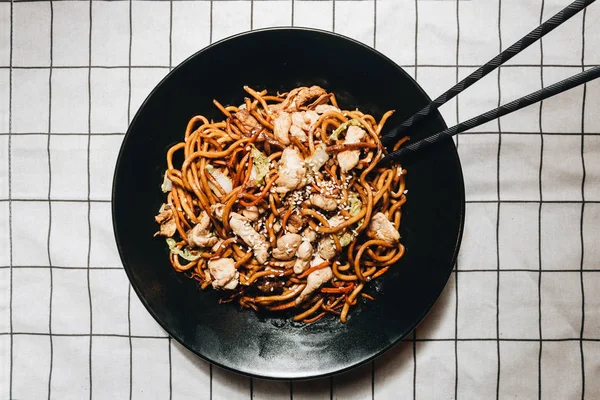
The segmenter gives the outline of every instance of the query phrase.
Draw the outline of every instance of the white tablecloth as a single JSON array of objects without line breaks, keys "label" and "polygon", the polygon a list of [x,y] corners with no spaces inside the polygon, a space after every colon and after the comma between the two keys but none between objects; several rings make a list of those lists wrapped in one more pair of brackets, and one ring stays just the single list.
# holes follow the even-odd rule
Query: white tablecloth
[{"label": "white tablecloth", "polygon": [[[467,216],[463,242],[457,266],[438,304],[412,337],[372,363],[332,379],[293,383],[252,380],[209,366],[166,336],[132,293],[115,247],[110,218],[110,192],[115,158],[129,121],[149,91],[172,67],[211,42],[245,30],[284,25],[311,26],[342,33],[376,47],[404,67],[434,97],[567,4],[569,0],[416,0],[292,1],[286,0],[222,1],[84,1],[0,1],[0,399],[22,399],[167,399],[327,398],[354,399],[482,399],[497,398],[600,399],[600,79],[459,136],[457,140],[466,182]],[[449,125],[600,63],[600,4],[593,5],[441,109]]]}]

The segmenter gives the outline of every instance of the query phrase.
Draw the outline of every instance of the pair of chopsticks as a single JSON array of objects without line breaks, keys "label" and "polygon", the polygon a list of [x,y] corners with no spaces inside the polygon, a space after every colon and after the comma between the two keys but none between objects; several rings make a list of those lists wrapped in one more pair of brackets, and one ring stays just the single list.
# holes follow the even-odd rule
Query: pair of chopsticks
[{"label": "pair of chopsticks", "polygon": [[[595,1],[596,0],[576,0],[545,22],[529,33],[441,95],[404,122],[381,137],[382,143],[388,145],[397,141],[401,134],[435,112],[438,108],[513,57]],[[385,163],[398,160],[405,156],[429,145],[439,142],[452,136],[493,120],[587,82],[600,77],[600,66],[597,66],[506,104],[435,134],[401,148],[385,156],[380,163]]]}]

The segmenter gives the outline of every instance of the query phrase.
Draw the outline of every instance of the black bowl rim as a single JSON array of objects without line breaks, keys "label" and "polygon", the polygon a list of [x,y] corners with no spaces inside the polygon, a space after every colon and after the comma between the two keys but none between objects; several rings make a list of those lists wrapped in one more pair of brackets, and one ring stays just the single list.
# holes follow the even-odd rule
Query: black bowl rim
[{"label": "black bowl rim", "polygon": [[[117,176],[127,140],[132,133],[132,129],[146,105],[152,97],[159,89],[175,72],[192,59],[211,49],[220,45],[225,42],[244,36],[273,31],[299,31],[312,32],[317,34],[328,35],[352,42],[375,54],[383,60],[393,65],[398,71],[415,84],[419,92],[430,102],[431,99],[421,86],[401,67],[397,63],[381,52],[357,40],[338,33],[315,28],[303,27],[279,26],[246,31],[223,38],[203,48],[191,55],[171,70],[152,90],[147,96],[134,115],[123,138],[118,154],[114,172],[111,194],[111,205],[113,228],[117,249],[130,284],[141,302],[153,318],[166,333],[188,350],[205,361],[231,372],[245,376],[262,379],[280,381],[312,380],[341,374],[365,364],[377,358],[404,340],[425,318],[439,299],[442,292],[432,301],[424,312],[410,327],[404,335],[370,356],[350,366],[331,372],[307,376],[285,377],[277,377],[267,376],[241,371],[211,359],[190,348],[185,342],[178,337],[171,334],[169,327],[160,320],[149,305],[132,278],[132,274],[124,261],[124,251],[121,246],[117,229],[116,210],[115,201]],[[453,154],[458,166],[458,182],[461,197],[460,222],[459,230],[451,261],[452,267],[456,263],[463,236],[465,216],[465,190],[463,173],[457,148],[453,145]],[[449,268],[443,288],[445,288],[453,270]],[[447,127],[444,118],[437,112],[444,126]]]}]

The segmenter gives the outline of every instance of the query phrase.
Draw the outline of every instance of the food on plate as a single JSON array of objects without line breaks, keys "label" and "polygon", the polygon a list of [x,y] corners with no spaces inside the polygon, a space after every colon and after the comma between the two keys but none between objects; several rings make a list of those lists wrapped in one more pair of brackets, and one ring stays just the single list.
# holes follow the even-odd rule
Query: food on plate
[{"label": "food on plate", "polygon": [[[379,168],[378,163],[386,152],[380,141],[381,130],[393,111],[386,112],[379,120],[358,110],[351,111],[340,108],[334,95],[317,86],[296,88],[286,93],[270,94],[244,87],[248,95],[240,106],[224,106],[214,101],[224,116],[222,120],[212,121],[198,114],[189,121],[183,141],[172,146],[167,153],[167,166],[162,187],[167,199],[154,218],[159,225],[157,234],[167,239],[172,267],[198,281],[203,290],[209,286],[225,292],[221,302],[238,302],[242,307],[256,310],[293,310],[294,320],[310,323],[332,313],[345,323],[350,310],[360,297],[373,301],[371,296],[362,292],[368,282],[382,275],[403,256],[405,250],[399,232],[403,206],[407,200],[405,186],[406,171],[398,163]],[[408,138],[404,138],[395,147],[401,146]]]}]

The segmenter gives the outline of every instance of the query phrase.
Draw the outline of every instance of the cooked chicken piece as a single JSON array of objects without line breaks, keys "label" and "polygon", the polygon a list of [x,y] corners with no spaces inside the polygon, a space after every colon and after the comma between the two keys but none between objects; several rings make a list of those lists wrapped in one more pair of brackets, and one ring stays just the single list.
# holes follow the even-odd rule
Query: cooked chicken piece
[{"label": "cooked chicken piece", "polygon": [[249,111],[245,109],[241,109],[232,116],[237,119],[241,124],[244,129],[249,133],[253,133],[257,130],[261,128],[260,123],[251,115]]},{"label": "cooked chicken piece", "polygon": [[283,103],[268,104],[267,107],[268,111],[272,113],[270,114],[275,114],[279,112],[284,110],[284,105],[286,105],[282,102]]},{"label": "cooked chicken piece", "polygon": [[327,93],[324,89],[318,86],[312,86],[308,88],[300,88],[296,100],[296,104],[298,108],[308,106],[311,100],[318,99],[310,105],[316,106],[328,98]]},{"label": "cooked chicken piece", "polygon": [[311,204],[324,210],[328,211],[332,211],[336,209],[338,205],[336,198],[329,197],[319,194],[314,194],[310,196],[310,200]]},{"label": "cooked chicken piece", "polygon": [[318,172],[323,165],[329,160],[329,156],[325,149],[325,145],[321,144],[315,147],[315,151],[306,159],[305,163],[313,172]]},{"label": "cooked chicken piece", "polygon": [[295,274],[300,274],[306,270],[309,266],[311,258],[313,254],[313,248],[309,241],[303,241],[301,245],[298,248],[296,255],[297,258],[293,268]]},{"label": "cooked chicken piece", "polygon": [[317,232],[312,229],[313,228],[307,227],[309,228],[305,229],[302,235],[304,241],[313,242],[317,239]]},{"label": "cooked chicken piece", "polygon": [[336,251],[335,243],[331,235],[328,235],[321,238],[318,245],[318,253],[320,257],[326,260],[329,260],[335,257]]},{"label": "cooked chicken piece", "polygon": [[377,239],[385,241],[391,244],[395,244],[399,242],[400,236],[393,223],[382,213],[378,212],[372,217],[369,225],[366,230],[367,236],[373,239]]},{"label": "cooked chicken piece", "polygon": [[269,245],[267,239],[253,229],[249,219],[237,213],[233,212],[230,215],[230,225],[235,234],[239,236],[253,251],[255,257],[260,264],[266,263],[269,255]]},{"label": "cooked chicken piece", "polygon": [[317,106],[316,105],[315,111],[319,114],[323,114],[327,112],[332,111],[340,112],[340,109],[332,105],[326,104],[321,104]]},{"label": "cooked chicken piece", "polygon": [[282,111],[277,114],[277,115],[273,121],[274,128],[273,131],[275,137],[277,141],[285,145],[289,145],[290,141],[288,134],[290,130],[292,123],[292,119],[289,113]]},{"label": "cooked chicken piece", "polygon": [[281,222],[279,221],[277,221],[273,223],[273,230],[275,233],[279,233],[281,231],[282,227]]},{"label": "cooked chicken piece", "polygon": [[[348,171],[355,167],[359,163],[360,150],[349,150],[338,153],[337,157],[339,165],[344,172]],[[363,129],[357,126],[352,125],[347,128],[344,144],[349,144],[358,143],[365,137],[366,133]]]},{"label": "cooked chicken piece", "polygon": [[172,237],[175,233],[177,229],[176,222],[173,215],[173,211],[170,205],[165,205],[162,210],[155,218],[156,222],[160,224],[160,229],[158,234],[165,237]]},{"label": "cooked chicken piece", "polygon": [[345,220],[344,216],[340,214],[337,214],[328,219],[328,224],[329,222],[330,227],[336,227],[345,221]]},{"label": "cooked chicken piece", "polygon": [[295,301],[296,305],[300,304],[304,301],[316,290],[325,283],[333,278],[333,273],[331,267],[326,267],[317,270],[309,274],[307,278],[307,282],[306,286],[300,294]]},{"label": "cooked chicken piece", "polygon": [[292,213],[287,222],[286,226],[288,231],[292,233],[298,233],[302,228],[305,222],[305,218],[303,217],[299,214],[294,212],[295,213]]},{"label": "cooked chicken piece", "polygon": [[306,171],[303,158],[298,149],[292,146],[284,149],[280,161],[279,169],[278,171],[279,175],[275,183],[278,186],[274,189],[278,193],[286,193],[291,190],[305,186],[307,182]]},{"label": "cooked chicken piece", "polygon": [[214,260],[209,260],[208,267],[212,280],[212,285],[214,289],[223,289],[232,290],[236,288],[238,284],[239,273],[235,268],[235,260],[231,258],[221,258]]},{"label": "cooked chicken piece", "polygon": [[305,131],[295,125],[291,125],[290,130],[290,134],[302,142],[306,142],[308,140],[308,136],[306,135]]},{"label": "cooked chicken piece", "polygon": [[242,215],[249,219],[251,221],[257,221],[259,217],[259,211],[257,206],[250,206],[243,210],[242,211]]},{"label": "cooked chicken piece", "polygon": [[212,215],[218,220],[221,221],[223,220],[223,214],[225,206],[225,205],[220,203],[216,203],[210,206]]},{"label": "cooked chicken piece", "polygon": [[307,132],[312,128],[314,123],[319,119],[319,115],[314,111],[303,111],[301,112],[294,112],[291,116],[292,126],[295,126]]},{"label": "cooked chicken piece", "polygon": [[191,247],[211,247],[218,242],[219,238],[210,232],[211,222],[210,218],[206,212],[202,211],[200,215],[199,222],[191,230],[187,232],[187,236],[188,242]]},{"label": "cooked chicken piece", "polygon": [[288,233],[280,237],[277,241],[277,248],[273,250],[272,254],[274,258],[281,260],[288,260],[292,259],[302,242],[302,238],[300,235],[293,233]]}]

